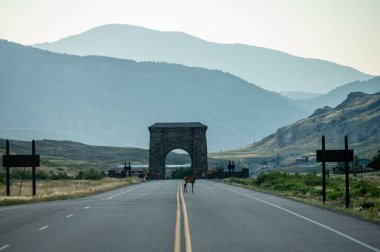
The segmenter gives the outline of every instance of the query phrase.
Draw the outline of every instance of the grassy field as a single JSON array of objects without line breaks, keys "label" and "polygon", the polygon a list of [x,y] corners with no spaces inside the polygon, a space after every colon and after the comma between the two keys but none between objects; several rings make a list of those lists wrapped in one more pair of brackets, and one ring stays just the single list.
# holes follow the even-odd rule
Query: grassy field
[{"label": "grassy field", "polygon": [[[236,178],[229,178],[224,180],[224,182],[241,186],[246,188],[275,194],[302,201],[306,203],[328,208],[336,211],[349,214],[380,223],[380,172],[364,174],[362,179],[359,175],[355,177],[351,175],[350,180],[350,208],[345,209],[345,182],[344,175],[337,175],[331,176],[327,181],[327,200],[325,204],[322,203],[322,179],[320,175],[314,174],[290,174],[278,172],[270,172],[266,174],[261,174],[255,178],[248,178],[244,179]],[[375,206],[368,209],[361,207],[365,201],[367,203],[371,202]]]},{"label": "grassy field", "polygon": [[19,197],[20,181],[14,179],[11,184],[11,196],[6,198],[6,189],[4,184],[0,184],[0,205],[11,205],[29,203],[48,201],[69,199],[74,198],[81,197],[106,191],[133,184],[139,183],[141,180],[135,176],[130,178],[121,179],[111,178],[106,178],[99,180],[41,180],[37,181],[36,186],[37,196],[32,197],[32,181],[23,181],[20,195]]},{"label": "grassy field", "polygon": [[[125,179],[105,178],[105,174],[115,163],[118,159],[122,160],[120,156],[127,151],[133,151],[137,150],[139,155],[140,150],[131,148],[120,148],[88,146],[77,143],[62,141],[39,141],[38,147],[41,153],[54,154],[50,156],[41,155],[40,167],[36,168],[37,182],[37,195],[32,197],[31,168],[11,168],[11,196],[6,198],[5,173],[5,169],[0,169],[0,205],[9,205],[67,199],[81,197],[114,189],[128,185],[141,182],[140,178],[134,177]],[[21,141],[12,141],[13,146],[12,150],[22,153],[27,153],[26,149],[30,147],[30,143],[26,143]],[[0,148],[0,154],[5,154],[4,150]],[[21,178],[24,178],[21,189],[20,191]],[[101,157],[99,153],[104,153]],[[55,144],[52,148],[51,144]],[[54,155],[56,151],[57,156]],[[77,177],[82,174],[80,178]],[[2,166],[1,159],[0,164]]]}]

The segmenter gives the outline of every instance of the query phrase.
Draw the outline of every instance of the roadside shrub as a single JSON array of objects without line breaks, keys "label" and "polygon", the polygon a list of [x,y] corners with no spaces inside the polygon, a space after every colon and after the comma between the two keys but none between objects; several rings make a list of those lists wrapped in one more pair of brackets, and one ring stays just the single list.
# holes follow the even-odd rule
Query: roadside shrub
[{"label": "roadside shrub", "polygon": [[72,179],[73,177],[68,176],[66,172],[59,172],[55,173],[52,171],[48,174],[50,174],[50,179],[55,180],[63,180]]},{"label": "roadside shrub", "polygon": [[256,183],[256,185],[260,185],[259,186],[266,181],[267,177],[268,177],[267,174],[266,174],[262,172],[257,176]]},{"label": "roadside shrub", "polygon": [[305,175],[304,180],[305,184],[309,186],[315,186],[322,185],[322,178],[317,176],[315,173],[313,173]]},{"label": "roadside shrub", "polygon": [[105,176],[104,172],[95,170],[96,169],[92,168],[88,170],[83,170],[79,171],[75,179],[84,179],[95,180],[99,180],[105,177]]},{"label": "roadside shrub", "polygon": [[26,169],[24,173],[24,169],[11,169],[10,175],[10,179],[17,179],[22,180],[20,179],[28,180],[32,179],[32,173],[31,169]]},{"label": "roadside shrub", "polygon": [[42,164],[48,167],[54,167],[55,165],[50,161],[48,159],[42,158],[41,160],[41,164]]},{"label": "roadside shrub", "polygon": [[46,180],[50,179],[50,178],[49,174],[43,171],[37,171],[36,174],[36,179],[42,180]]},{"label": "roadside shrub", "polygon": [[339,189],[334,189],[336,190],[333,190],[329,192],[327,192],[327,199],[330,200],[335,200],[343,197],[343,191]]},{"label": "roadside shrub", "polygon": [[317,189],[313,188],[322,184],[321,178],[314,174],[300,175],[302,174],[294,174],[292,175],[285,173],[277,171],[272,171],[268,173],[261,173],[257,176],[256,183],[257,186],[278,191],[291,191],[297,194],[306,195],[306,194],[318,196],[320,192]]}]

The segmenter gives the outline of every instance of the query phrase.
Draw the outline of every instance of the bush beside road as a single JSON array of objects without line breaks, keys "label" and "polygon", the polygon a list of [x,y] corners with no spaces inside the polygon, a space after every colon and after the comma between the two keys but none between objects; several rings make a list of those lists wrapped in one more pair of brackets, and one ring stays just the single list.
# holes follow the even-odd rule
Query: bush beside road
[{"label": "bush beside road", "polygon": [[[363,179],[359,175],[350,178],[350,208],[345,209],[345,182],[344,175],[332,175],[327,181],[326,193],[327,199],[325,204],[322,203],[322,179],[320,175],[314,174],[291,174],[274,171],[272,172],[259,174],[256,178],[228,178],[223,180],[223,182],[240,186],[251,189],[275,194],[302,201],[306,203],[323,207],[340,212],[354,215],[362,218],[380,223],[380,173],[378,172],[363,175]],[[374,203],[373,207],[368,208],[363,207],[364,203]]]}]

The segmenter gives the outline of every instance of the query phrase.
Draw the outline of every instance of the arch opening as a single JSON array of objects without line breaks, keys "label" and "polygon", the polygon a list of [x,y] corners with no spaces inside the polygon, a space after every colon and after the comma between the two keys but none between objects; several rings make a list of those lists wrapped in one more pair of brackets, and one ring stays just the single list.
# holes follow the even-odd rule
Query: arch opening
[{"label": "arch opening", "polygon": [[182,171],[186,171],[187,173],[191,172],[192,166],[192,159],[189,153],[186,151],[182,149],[175,149],[169,152],[168,152],[165,158],[165,178],[168,179],[174,178],[178,178],[179,173],[180,169]]}]

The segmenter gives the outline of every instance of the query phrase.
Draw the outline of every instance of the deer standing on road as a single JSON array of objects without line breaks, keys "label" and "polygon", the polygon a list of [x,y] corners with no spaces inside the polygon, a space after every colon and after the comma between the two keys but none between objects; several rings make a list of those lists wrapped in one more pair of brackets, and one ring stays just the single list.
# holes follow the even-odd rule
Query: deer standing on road
[{"label": "deer standing on road", "polygon": [[187,184],[190,183],[192,184],[192,192],[193,194],[193,189],[196,178],[196,175],[192,176],[185,176],[184,179],[184,192],[188,193],[187,192]]}]

